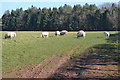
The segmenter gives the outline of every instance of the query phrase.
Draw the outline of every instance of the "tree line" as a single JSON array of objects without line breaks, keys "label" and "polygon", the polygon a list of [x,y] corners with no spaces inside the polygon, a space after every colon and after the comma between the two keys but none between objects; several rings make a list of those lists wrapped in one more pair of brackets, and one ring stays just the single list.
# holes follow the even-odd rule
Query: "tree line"
[{"label": "tree line", "polygon": [[52,8],[43,8],[41,9],[40,7],[38,8],[32,5],[31,8],[26,9],[28,10],[23,10],[23,8],[18,9],[9,11],[10,10],[5,11],[5,12],[2,17],[2,30],[13,31],[50,31],[61,30],[65,29],[70,31],[74,31],[82,29],[83,30],[117,30],[118,28],[118,11],[120,10],[118,6],[114,3],[109,4],[109,6],[105,4],[100,7],[100,8],[98,7],[94,4],[90,4],[90,5],[86,3],[86,4],[82,6],[79,4],[73,6],[73,7],[69,5],[65,4],[64,6],[60,6],[59,8],[54,7]]}]

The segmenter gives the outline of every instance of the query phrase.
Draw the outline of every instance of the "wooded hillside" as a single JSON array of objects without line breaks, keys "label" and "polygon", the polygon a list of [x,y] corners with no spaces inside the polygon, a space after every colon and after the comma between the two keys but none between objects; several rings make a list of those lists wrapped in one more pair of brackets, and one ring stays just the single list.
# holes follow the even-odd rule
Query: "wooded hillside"
[{"label": "wooded hillside", "polygon": [[85,5],[81,6],[80,4],[74,5],[74,7],[71,6],[66,4],[63,6],[58,7],[60,8],[53,7],[55,8],[38,8],[32,5],[31,8],[26,9],[28,10],[23,10],[22,8],[14,10],[11,11],[7,10],[2,17],[2,30],[12,30],[19,31],[17,30],[32,31],[42,31],[46,30],[48,31],[61,30],[65,29],[70,31],[74,31],[82,29],[83,30],[117,30],[118,26],[118,11],[120,11],[120,9],[117,5],[113,3],[108,5],[109,4],[105,4],[103,5],[99,8],[95,5],[94,4],[90,4],[90,5],[86,3]]}]

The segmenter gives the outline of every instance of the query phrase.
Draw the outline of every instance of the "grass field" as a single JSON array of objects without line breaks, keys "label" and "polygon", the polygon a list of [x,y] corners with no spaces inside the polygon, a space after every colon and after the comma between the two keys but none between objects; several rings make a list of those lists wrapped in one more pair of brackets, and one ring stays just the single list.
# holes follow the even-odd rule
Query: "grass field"
[{"label": "grass field", "polygon": [[[50,37],[46,38],[40,38],[40,32],[24,31],[17,31],[17,37],[13,39],[2,39],[2,64],[3,72],[4,72],[11,69],[16,69],[20,67],[24,67],[26,64],[26,66],[30,64],[38,64],[44,60],[49,58],[54,55],[58,55],[63,53],[65,54],[69,54],[71,49],[75,48],[75,47],[79,46],[79,49],[76,51],[75,52],[74,57],[76,57],[78,56],[88,48],[98,44],[103,44],[107,42],[105,37],[104,36],[102,30],[100,33],[99,31],[95,32],[86,32],[87,34],[85,38],[81,37],[80,38],[76,38],[76,32],[70,32],[65,36],[59,36],[55,37],[53,32],[50,32]],[[2,38],[4,37],[4,33],[6,32],[2,32]],[[117,32],[109,32],[113,34]]]}]

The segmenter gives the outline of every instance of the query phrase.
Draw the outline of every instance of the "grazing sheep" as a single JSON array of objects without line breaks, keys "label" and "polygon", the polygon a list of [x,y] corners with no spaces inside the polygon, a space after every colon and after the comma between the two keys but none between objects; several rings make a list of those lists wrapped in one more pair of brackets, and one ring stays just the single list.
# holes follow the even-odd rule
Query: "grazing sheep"
[{"label": "grazing sheep", "polygon": [[60,32],[60,35],[65,35],[67,33],[63,32]]},{"label": "grazing sheep", "polygon": [[79,37],[85,37],[86,35],[86,34],[83,30],[79,30],[81,31],[78,31],[77,35],[77,39]]},{"label": "grazing sheep", "polygon": [[55,34],[57,36],[61,35],[60,34],[60,31],[56,31]]},{"label": "grazing sheep", "polygon": [[41,38],[42,36],[44,38],[49,36],[49,32],[42,32],[41,34]]},{"label": "grazing sheep", "polygon": [[67,30],[63,30],[60,32],[65,32],[67,34],[68,31]]},{"label": "grazing sheep", "polygon": [[109,37],[110,35],[110,33],[108,32],[104,32],[105,37]]},{"label": "grazing sheep", "polygon": [[15,38],[16,37],[16,33],[14,32],[8,32],[6,33],[5,33],[4,37],[6,38],[4,39],[9,38]]},{"label": "grazing sheep", "polygon": [[62,30],[60,33],[60,35],[64,35],[67,34],[68,31],[66,30]]}]

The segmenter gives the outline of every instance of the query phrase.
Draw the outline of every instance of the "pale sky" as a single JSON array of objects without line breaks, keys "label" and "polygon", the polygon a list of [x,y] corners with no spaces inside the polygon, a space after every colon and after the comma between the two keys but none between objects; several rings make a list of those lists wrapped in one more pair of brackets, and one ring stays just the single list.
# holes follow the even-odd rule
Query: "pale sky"
[{"label": "pale sky", "polygon": [[113,2],[117,3],[120,1],[118,0],[0,0],[0,19],[6,10],[7,10],[11,11],[12,9],[15,10],[17,8],[23,8],[25,10],[29,8],[30,7],[32,6],[30,5],[36,6],[38,9],[40,7],[41,8],[45,7],[50,8],[48,7],[54,8],[52,7],[57,7],[57,8],[64,5],[65,4],[71,5],[72,7],[77,4],[84,5],[85,3],[92,4],[96,4],[96,6],[97,6],[106,2]]},{"label": "pale sky", "polygon": [[0,2],[118,2],[120,0],[0,0]]}]

